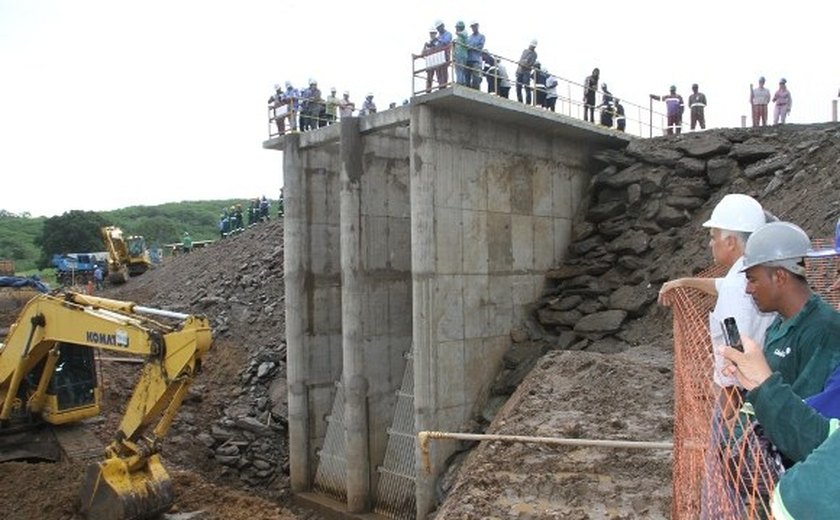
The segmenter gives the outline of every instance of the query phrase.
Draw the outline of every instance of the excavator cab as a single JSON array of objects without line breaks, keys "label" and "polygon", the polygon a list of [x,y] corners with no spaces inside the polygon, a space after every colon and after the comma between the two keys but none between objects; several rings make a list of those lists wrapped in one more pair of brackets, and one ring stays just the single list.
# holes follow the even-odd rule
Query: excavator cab
[{"label": "excavator cab", "polygon": [[46,412],[43,416],[46,421],[52,424],[62,424],[79,420],[99,414],[99,405],[101,393],[98,383],[94,354],[94,350],[69,343],[60,343],[59,348],[59,356],[53,376],[50,380],[46,395]]}]

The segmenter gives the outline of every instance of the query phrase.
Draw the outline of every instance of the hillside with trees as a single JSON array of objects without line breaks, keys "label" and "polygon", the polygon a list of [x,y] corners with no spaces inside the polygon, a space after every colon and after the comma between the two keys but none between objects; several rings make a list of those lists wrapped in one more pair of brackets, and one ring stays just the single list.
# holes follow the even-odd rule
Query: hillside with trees
[{"label": "hillside with trees", "polygon": [[[0,209],[0,258],[15,261],[18,273],[46,268],[52,255],[58,253],[100,251],[104,249],[99,233],[99,228],[104,225],[116,225],[128,234],[145,236],[148,246],[156,246],[179,241],[184,231],[189,231],[194,240],[212,240],[219,237],[218,224],[222,210],[240,203],[245,211],[250,201],[239,199],[204,201],[184,201],[151,206],[134,206],[106,212],[93,212],[81,210],[72,210],[54,217],[33,217],[28,213],[16,214]],[[273,200],[271,213],[276,216],[277,201]]]}]

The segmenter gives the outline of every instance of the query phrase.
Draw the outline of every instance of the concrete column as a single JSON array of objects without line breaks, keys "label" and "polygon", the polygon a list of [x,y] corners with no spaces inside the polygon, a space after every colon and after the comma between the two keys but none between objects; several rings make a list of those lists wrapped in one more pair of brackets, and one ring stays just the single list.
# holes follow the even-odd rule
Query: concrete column
[{"label": "concrete column", "polygon": [[304,176],[299,147],[301,135],[293,133],[284,137],[283,171],[284,179],[284,267],[287,361],[289,424],[289,456],[291,487],[294,492],[309,491],[311,484],[309,434],[309,413],[307,383],[308,374],[306,349],[304,340],[306,303],[305,283],[308,261],[305,252],[310,249],[306,246],[309,241],[306,217],[307,198]]},{"label": "concrete column", "polygon": [[[435,340],[433,317],[435,260],[436,256],[435,240],[434,181],[436,166],[433,161],[434,141],[433,112],[426,104],[412,106],[410,128],[410,179],[412,280],[414,375],[415,424],[417,431],[436,430],[433,373],[433,347]],[[415,458],[417,520],[425,519],[435,505],[434,486],[439,467],[433,457],[430,475],[422,470],[419,446]]]},{"label": "concrete column", "polygon": [[340,189],[340,244],[342,291],[342,320],[343,382],[345,386],[345,421],[347,476],[347,506],[350,513],[361,513],[370,509],[370,471],[367,414],[367,402],[368,384],[365,374],[364,343],[363,332],[364,276],[362,260],[361,200],[362,154],[362,143],[358,118],[343,118],[340,122],[340,154],[341,166]]},{"label": "concrete column", "polygon": [[834,99],[836,100],[832,100],[832,122],[837,122],[838,120],[838,100]]}]

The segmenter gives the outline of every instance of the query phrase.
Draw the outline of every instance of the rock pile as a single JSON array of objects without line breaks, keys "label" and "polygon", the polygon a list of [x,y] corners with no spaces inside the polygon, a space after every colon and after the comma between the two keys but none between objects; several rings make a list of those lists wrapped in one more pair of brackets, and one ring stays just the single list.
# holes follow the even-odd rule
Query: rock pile
[{"label": "rock pile", "polygon": [[[610,150],[595,154],[594,159],[604,167],[591,179],[589,204],[575,224],[569,260],[548,274],[548,290],[536,310],[537,321],[553,336],[554,348],[569,350],[591,349],[603,352],[622,351],[633,343],[625,331],[627,321],[644,315],[657,296],[659,284],[676,275],[685,275],[709,264],[709,253],[702,250],[704,232],[697,221],[685,226],[702,210],[707,213],[726,192],[744,192],[763,200],[782,186],[820,168],[816,156],[835,147],[840,131],[836,125],[826,125],[819,131],[808,130],[807,137],[796,136],[796,129],[739,129],[691,134],[660,139],[632,141],[624,150]],[[683,265],[669,261],[676,251],[685,248],[696,253]]]}]

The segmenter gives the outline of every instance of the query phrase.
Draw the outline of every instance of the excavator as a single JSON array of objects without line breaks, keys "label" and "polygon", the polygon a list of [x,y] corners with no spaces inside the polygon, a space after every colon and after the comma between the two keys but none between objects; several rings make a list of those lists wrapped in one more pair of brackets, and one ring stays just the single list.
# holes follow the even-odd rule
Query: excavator
[{"label": "excavator", "polygon": [[81,511],[90,520],[139,520],[153,518],[168,510],[175,501],[172,482],[160,459],[162,442],[212,342],[211,328],[205,317],[140,306],[133,303],[68,292],[36,295],[26,304],[0,347],[0,460],[39,460],[52,444],[61,443],[59,435],[51,436],[49,432],[100,414],[102,387],[94,354],[99,350],[139,356],[143,361],[138,380],[114,437],[97,460],[87,466],[80,492]]},{"label": "excavator", "polygon": [[124,237],[121,229],[115,226],[106,226],[101,228],[100,233],[108,253],[108,264],[109,280],[114,284],[126,283],[129,276],[136,276],[142,274],[152,266],[150,255],[146,247],[144,236],[132,236]]}]

